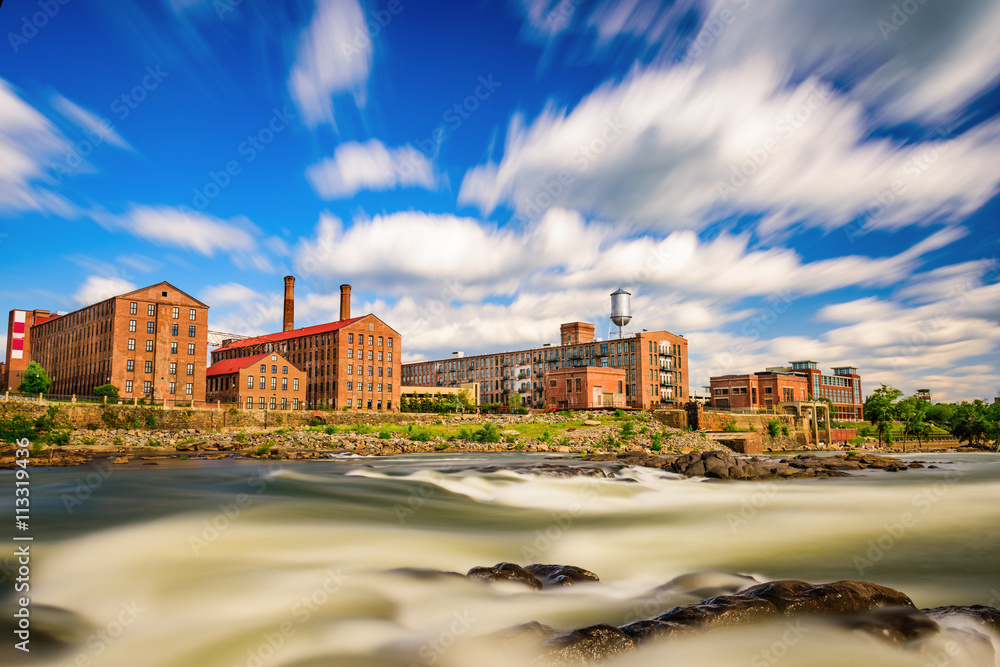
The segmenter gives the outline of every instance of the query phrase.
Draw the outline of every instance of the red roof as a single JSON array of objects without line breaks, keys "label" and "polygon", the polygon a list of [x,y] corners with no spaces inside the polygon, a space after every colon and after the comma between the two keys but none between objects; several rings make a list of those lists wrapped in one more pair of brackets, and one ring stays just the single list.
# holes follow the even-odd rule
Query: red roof
[{"label": "red roof", "polygon": [[266,334],[250,338],[233,341],[227,345],[217,349],[221,350],[237,348],[264,342],[274,342],[331,332],[362,319],[364,316],[286,331],[270,334]]},{"label": "red roof", "polygon": [[206,376],[233,374],[243,369],[274,353],[265,353],[249,357],[242,357],[220,361],[209,367],[206,372]]},{"label": "red roof", "polygon": [[34,324],[35,326],[55,319],[60,317],[61,315],[57,314],[53,314],[47,317],[40,316],[34,319]]}]

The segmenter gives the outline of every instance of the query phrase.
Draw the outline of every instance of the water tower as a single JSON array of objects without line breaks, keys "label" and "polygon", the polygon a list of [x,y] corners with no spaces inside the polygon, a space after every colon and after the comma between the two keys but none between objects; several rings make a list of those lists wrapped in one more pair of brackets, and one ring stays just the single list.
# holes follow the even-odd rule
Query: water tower
[{"label": "water tower", "polygon": [[[631,294],[621,288],[611,294],[611,322],[618,327],[618,339],[623,338],[627,327],[631,321],[632,317],[630,301]],[[610,324],[608,338],[611,338]]]}]

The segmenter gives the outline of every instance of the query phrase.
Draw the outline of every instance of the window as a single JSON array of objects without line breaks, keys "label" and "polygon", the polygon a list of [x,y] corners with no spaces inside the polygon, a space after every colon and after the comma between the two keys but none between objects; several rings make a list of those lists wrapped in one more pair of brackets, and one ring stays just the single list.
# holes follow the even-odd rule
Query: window
[{"label": "window", "polygon": [[259,389],[264,390],[266,387],[266,377],[264,376],[260,376],[259,381]]},{"label": "window", "polygon": [[196,309],[190,309],[189,312],[189,320],[194,321],[196,320],[197,313]]},{"label": "window", "polygon": [[251,390],[254,386],[254,376],[248,374],[247,379],[247,388]]},{"label": "window", "polygon": [[382,351],[380,350],[378,353],[378,357],[377,357],[380,362],[384,360],[383,357],[384,356]]},{"label": "window", "polygon": [[272,410],[276,409],[276,397],[272,396],[270,399],[269,407]]},{"label": "window", "polygon": [[388,347],[391,348],[393,347],[393,337],[388,337]]},{"label": "window", "polygon": [[129,340],[128,338],[127,349],[134,352],[135,348],[136,350],[135,345],[136,342],[134,338],[130,338]]},{"label": "window", "polygon": [[154,341],[152,340],[147,340],[145,346],[146,352],[153,352],[154,350]]},{"label": "window", "polygon": [[261,396],[258,401],[258,405],[259,409],[265,409],[265,397]]},{"label": "window", "polygon": [[[387,383],[387,387],[386,391],[390,393],[392,392],[392,385],[390,382],[388,385]],[[390,408],[391,406],[391,400],[390,402]]]},{"label": "window", "polygon": [[170,343],[170,353],[173,354],[177,354],[178,350],[178,342],[174,341]]},{"label": "window", "polygon": [[347,384],[347,389],[348,391],[352,391],[353,389],[353,383],[352,381],[348,381]]},{"label": "window", "polygon": [[347,374],[351,375],[352,373],[353,375],[353,366],[352,364],[348,364],[347,367]]},{"label": "window", "polygon": [[347,358],[353,359],[354,356],[353,351],[354,353],[353,348],[348,348],[347,351]]},{"label": "window", "polygon": [[281,402],[281,409],[283,410],[287,410],[287,397],[282,397]]},{"label": "window", "polygon": [[143,391],[147,394],[151,393],[152,389],[152,385],[151,381],[144,381],[144,387]]},{"label": "window", "polygon": [[145,360],[145,367],[144,369],[145,373],[151,373],[153,370],[153,363],[151,360],[147,360],[146,362]]},{"label": "window", "polygon": [[367,385],[367,390],[368,392],[372,392],[373,390],[373,384],[372,382],[368,382]]},{"label": "window", "polygon": [[[374,336],[370,335],[368,337],[368,345],[371,346],[374,344],[373,341],[373,337]],[[370,325],[370,327],[373,327],[373,325]]]},{"label": "window", "polygon": [[276,365],[272,365],[271,369],[271,373],[276,374],[277,372],[277,367]]},{"label": "window", "polygon": [[292,401],[292,409],[297,411],[298,407],[298,398],[293,398]]},{"label": "window", "polygon": [[370,376],[373,376],[373,372],[374,370],[373,366],[368,366],[368,373],[366,373]]},{"label": "window", "polygon": [[388,377],[392,377],[392,367],[389,367],[387,370],[387,375]]},{"label": "window", "polygon": [[176,394],[176,382],[170,382],[169,385],[169,394],[174,395]]},{"label": "window", "polygon": [[186,375],[193,376],[194,374],[194,365],[193,363],[189,363],[186,367]]},{"label": "window", "polygon": [[137,324],[136,320],[129,320],[129,323],[128,328],[129,332],[134,332],[138,329],[136,328]]},{"label": "window", "polygon": [[388,362],[392,362],[392,353],[390,350],[387,354],[387,360]]},{"label": "window", "polygon": [[287,378],[282,378],[281,385],[282,392],[283,391],[287,391],[288,387],[288,382]]},{"label": "window", "polygon": [[196,328],[194,325],[190,325],[192,326],[189,326],[189,334],[188,332],[189,337],[195,337],[196,335]]},{"label": "window", "polygon": [[147,314],[150,318],[151,317],[155,316],[156,312],[156,308],[155,304],[148,304],[147,307]]},{"label": "window", "polygon": [[298,391],[299,389],[299,378],[294,378],[293,381],[293,391]]},{"label": "window", "polygon": [[380,394],[382,391],[382,383],[378,383],[377,386],[377,390]]},{"label": "window", "polygon": [[179,307],[173,307],[172,310],[172,315],[173,319],[178,319],[179,317]]},{"label": "window", "polygon": [[277,388],[277,378],[272,376],[270,379],[270,386],[271,390],[276,390]]},{"label": "window", "polygon": [[127,393],[132,393],[133,389],[133,381],[131,380],[126,380],[125,387],[126,394]]},{"label": "window", "polygon": [[266,364],[260,364],[260,365],[259,369],[260,373],[266,373],[266,368],[267,368]]},{"label": "window", "polygon": [[146,329],[148,334],[154,334],[155,332],[155,325],[153,321],[149,321],[148,320]]},{"label": "window", "polygon": [[288,371],[288,366],[286,365],[287,366],[282,366],[282,374],[283,374],[287,375]]},{"label": "window", "polygon": [[126,363],[126,368],[127,372],[134,372],[134,361],[133,359],[129,359]]},{"label": "window", "polygon": [[192,344],[188,344],[188,352],[186,352],[190,355],[194,355],[195,353],[195,344],[191,343]]},{"label": "window", "polygon": [[773,390],[772,387],[768,386],[764,388],[764,394],[768,395],[772,394]]},{"label": "window", "polygon": [[172,324],[171,327],[171,335],[174,336],[178,336],[179,334],[179,325],[177,324]]},{"label": "window", "polygon": [[352,400],[353,399],[349,398],[347,399],[346,400],[346,407],[351,408],[352,406]]},{"label": "window", "polygon": [[193,395],[193,383],[186,383],[185,390],[186,395]]},{"label": "window", "polygon": [[253,407],[253,398],[249,395],[246,399],[246,408],[248,409],[252,409]]},{"label": "window", "polygon": [[133,315],[137,314],[137,303],[135,302],[131,302],[129,308],[129,314]]},{"label": "window", "polygon": [[383,376],[384,367],[380,366],[379,368],[378,366],[378,376],[381,377]]},{"label": "window", "polygon": [[383,338],[384,337],[380,336],[378,338],[378,346],[381,347],[383,346]]}]

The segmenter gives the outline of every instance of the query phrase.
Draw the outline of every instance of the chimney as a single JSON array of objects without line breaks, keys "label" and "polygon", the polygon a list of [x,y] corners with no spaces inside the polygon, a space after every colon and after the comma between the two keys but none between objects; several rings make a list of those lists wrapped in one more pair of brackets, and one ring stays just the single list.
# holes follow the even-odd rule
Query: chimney
[{"label": "chimney", "polygon": [[294,276],[285,276],[284,281],[285,290],[284,293],[283,330],[288,331],[294,329],[294,284],[295,280]]},{"label": "chimney", "polygon": [[340,287],[341,292],[340,307],[340,320],[350,319],[351,315],[350,316],[351,305],[350,301],[351,287],[349,284],[342,284]]}]

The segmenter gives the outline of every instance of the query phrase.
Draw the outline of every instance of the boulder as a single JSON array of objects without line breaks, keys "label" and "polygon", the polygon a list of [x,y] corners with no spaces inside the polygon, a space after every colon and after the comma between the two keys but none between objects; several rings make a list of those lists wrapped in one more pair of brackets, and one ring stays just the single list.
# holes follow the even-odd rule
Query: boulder
[{"label": "boulder", "polygon": [[1000,636],[1000,610],[989,606],[979,605],[969,606],[944,606],[922,610],[930,618],[942,624],[946,624],[950,621],[960,621],[966,619],[970,619],[977,624],[990,630]]},{"label": "boulder", "polygon": [[882,607],[900,607],[915,608],[909,597],[899,591],[868,582],[854,581],[844,581],[816,585],[794,580],[781,580],[758,585],[743,591],[740,595],[758,598],[771,603],[781,612],[786,615],[793,615],[805,613],[844,613],[865,611]]},{"label": "boulder", "polygon": [[780,612],[774,604],[758,597],[749,596],[744,593],[735,595],[719,596],[704,600],[698,603],[676,607],[655,618],[655,620],[681,624],[699,628],[720,627],[767,620],[779,616]]},{"label": "boulder", "polygon": [[690,625],[650,619],[638,621],[619,627],[626,634],[638,645],[648,641],[659,639],[676,637],[693,634],[697,631]]},{"label": "boulder", "polygon": [[505,581],[523,584],[535,590],[542,590],[543,584],[535,577],[516,564],[502,562],[493,567],[473,567],[466,575],[469,579],[488,582],[498,582]]},{"label": "boulder", "polygon": [[545,646],[551,650],[551,657],[555,659],[555,664],[588,664],[633,651],[636,645],[630,636],[617,627],[605,624],[599,624],[575,630],[565,635],[553,638],[545,642]]},{"label": "boulder", "polygon": [[559,586],[567,586],[579,583],[596,582],[600,581],[598,576],[592,572],[576,566],[558,565],[533,564],[525,566],[524,570],[541,581],[544,587]]}]

